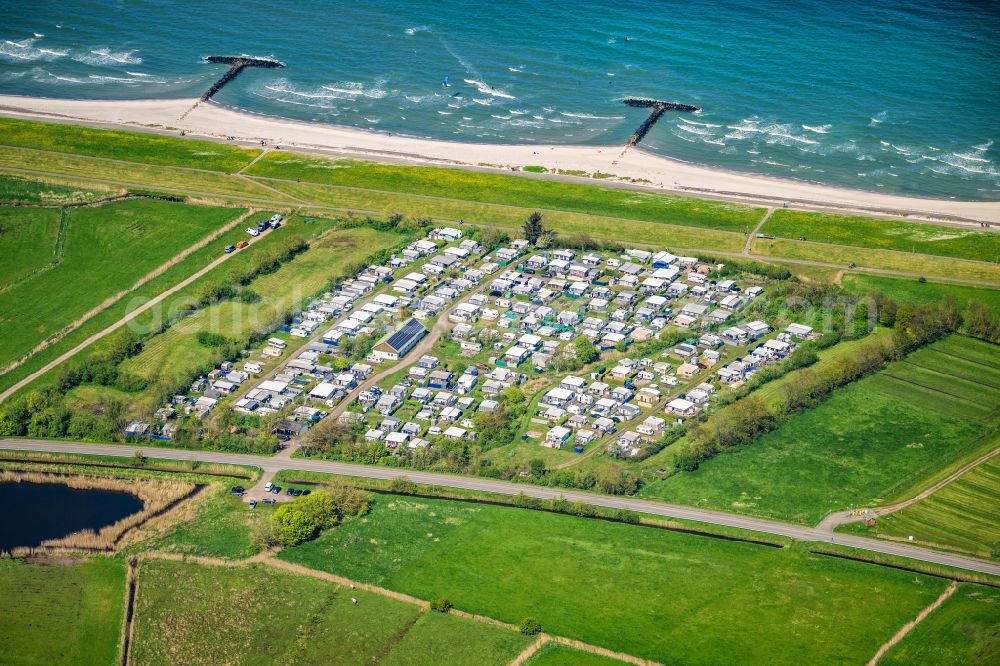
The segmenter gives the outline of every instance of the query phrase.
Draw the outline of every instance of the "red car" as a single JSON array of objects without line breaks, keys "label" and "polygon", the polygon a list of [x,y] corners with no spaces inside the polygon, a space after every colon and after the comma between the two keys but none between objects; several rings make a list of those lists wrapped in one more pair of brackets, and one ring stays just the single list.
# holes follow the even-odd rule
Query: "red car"
[{"label": "red car", "polygon": [[235,246],[239,249],[241,249],[246,247],[250,244],[246,241],[241,241]]}]

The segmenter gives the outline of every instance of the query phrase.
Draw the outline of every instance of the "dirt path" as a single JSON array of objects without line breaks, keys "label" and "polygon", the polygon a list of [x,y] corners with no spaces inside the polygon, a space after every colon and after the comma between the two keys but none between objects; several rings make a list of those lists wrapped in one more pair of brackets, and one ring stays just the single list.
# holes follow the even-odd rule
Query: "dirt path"
[{"label": "dirt path", "polygon": [[[207,237],[186,249],[138,281],[131,287],[108,299],[56,335],[39,344],[28,355],[4,368],[0,374],[5,374],[17,368],[39,352],[55,343],[131,292],[157,277],[198,250],[212,242],[226,232],[242,223],[246,219],[258,211],[252,208],[245,213]],[[178,291],[182,289],[224,262],[236,253],[222,255],[201,269],[129,313],[101,331],[92,335],[71,349],[36,371],[21,380],[0,394],[0,402],[39,377],[70,358],[98,340],[108,335]],[[251,244],[271,232],[267,232],[249,240]]]},{"label": "dirt path", "polygon": [[337,575],[313,569],[267,556],[259,561],[269,566],[287,571],[295,574],[307,576],[335,583],[351,589],[360,589],[369,592],[415,605],[425,609],[429,608],[429,602],[411,596],[384,588],[354,581]]},{"label": "dirt path", "polygon": [[844,524],[861,521],[867,517],[883,517],[907,508],[928,497],[960,477],[970,470],[1000,454],[1000,448],[997,448],[965,465],[943,479],[924,490],[915,496],[902,502],[871,510],[867,516],[852,515],[848,512],[839,512],[828,515],[817,525],[816,529],[832,532],[838,527]]},{"label": "dirt path", "polygon": [[[1000,283],[991,281],[960,278],[944,275],[936,275],[862,266],[852,268],[848,265],[767,255],[745,255],[741,252],[732,252],[715,249],[674,247],[672,251],[691,254],[706,253],[714,256],[742,258],[748,256],[753,259],[773,263],[809,266],[844,270],[849,268],[852,272],[901,277],[931,279],[935,281],[998,288]],[[278,200],[163,186],[156,186],[160,191],[214,198],[220,200],[243,202],[265,206],[300,206],[325,211],[332,211],[365,215],[385,215],[384,211],[379,211],[300,202],[288,199]],[[119,180],[79,176],[56,172],[0,166],[0,172],[7,172],[50,177],[69,178],[79,181],[138,188],[150,187],[148,184]],[[661,248],[660,245],[631,241],[628,246]],[[432,221],[447,224],[455,224],[460,221],[433,216]],[[493,224],[488,226],[509,230],[516,226]],[[261,177],[247,177],[260,184]],[[604,236],[594,235],[598,239],[615,240]],[[925,221],[926,223],[941,224],[946,223]],[[198,171],[185,167],[171,167]],[[917,218],[906,221],[921,222]]]},{"label": "dirt path", "polygon": [[531,644],[514,659],[510,662],[509,666],[521,666],[544,646],[550,640],[548,636],[544,634],[540,634],[537,640]]},{"label": "dirt path", "polygon": [[867,662],[866,666],[875,666],[887,652],[896,645],[929,615],[944,603],[947,599],[953,595],[957,588],[957,582],[952,582],[938,598],[921,612],[914,620],[904,625],[891,639],[881,646],[872,659]]},{"label": "dirt path", "polygon": [[[258,563],[298,575],[306,576],[336,584],[348,589],[358,589],[392,599],[417,606],[426,611],[430,608],[429,602],[394,590],[356,581],[330,573],[309,568],[276,558],[277,549],[263,552],[245,560],[229,560],[218,558],[152,551],[139,554],[136,559],[157,559],[181,562],[191,562],[204,565],[232,568]],[[641,659],[631,655],[610,650],[573,639],[547,634],[540,634],[537,640],[516,658],[511,664],[522,664],[547,642],[556,642],[582,651],[605,656],[639,666],[660,666],[657,662]],[[453,609],[448,612],[457,616],[513,631],[519,631],[516,626],[493,618]]]},{"label": "dirt path", "polygon": [[235,172],[235,174],[242,174],[251,167],[268,153],[271,152],[272,148],[271,146],[265,146],[263,150],[259,151],[261,152],[249,162]]},{"label": "dirt path", "polygon": [[582,651],[607,657],[639,666],[663,666],[658,662],[639,658],[626,653],[617,652],[589,644],[580,641],[559,636],[550,636],[550,641]]},{"label": "dirt path", "polygon": [[762,218],[754,228],[748,235],[742,253],[745,255],[749,255],[753,241],[760,230],[776,209],[773,207],[769,207]]}]

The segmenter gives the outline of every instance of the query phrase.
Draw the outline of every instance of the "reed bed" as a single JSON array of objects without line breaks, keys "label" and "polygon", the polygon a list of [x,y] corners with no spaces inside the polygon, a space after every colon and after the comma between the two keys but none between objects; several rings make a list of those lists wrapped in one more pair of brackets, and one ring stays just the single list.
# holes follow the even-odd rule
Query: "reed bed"
[{"label": "reed bed", "polygon": [[197,493],[202,486],[183,480],[160,478],[154,479],[132,478],[127,479],[102,476],[68,475],[37,472],[23,472],[1,471],[0,482],[10,482],[49,483],[67,485],[72,488],[93,490],[97,489],[130,493],[138,497],[143,505],[143,509],[97,531],[83,530],[58,539],[45,540],[40,546],[16,548],[4,555],[22,557],[42,553],[52,555],[79,552],[113,552],[117,550],[127,535]]}]

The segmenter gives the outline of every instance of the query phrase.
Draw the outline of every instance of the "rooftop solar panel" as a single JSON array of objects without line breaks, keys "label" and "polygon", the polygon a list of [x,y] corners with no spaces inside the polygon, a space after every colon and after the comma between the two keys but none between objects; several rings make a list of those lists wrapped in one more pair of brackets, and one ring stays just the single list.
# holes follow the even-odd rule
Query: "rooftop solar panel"
[{"label": "rooftop solar panel", "polygon": [[400,350],[407,346],[409,342],[416,338],[422,337],[427,332],[423,325],[415,319],[411,319],[405,323],[401,329],[391,335],[386,342],[391,347],[396,350]]}]

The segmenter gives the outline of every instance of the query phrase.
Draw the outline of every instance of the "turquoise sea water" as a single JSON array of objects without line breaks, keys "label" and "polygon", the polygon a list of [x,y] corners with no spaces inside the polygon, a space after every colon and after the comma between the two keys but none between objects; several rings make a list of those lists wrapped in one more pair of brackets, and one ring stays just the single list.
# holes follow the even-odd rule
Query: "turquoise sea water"
[{"label": "turquoise sea water", "polygon": [[273,56],[287,63],[286,70],[248,70],[216,97],[218,102],[258,113],[434,138],[481,142],[622,144],[645,115],[620,103],[624,96],[646,96],[701,105],[700,115],[666,115],[642,143],[648,150],[691,162],[864,189],[960,199],[1000,200],[1000,111],[1000,4],[919,1],[895,4],[857,1],[695,0],[684,2],[556,0],[545,2],[330,2],[303,0],[283,6],[266,2],[208,3],[190,1],[42,2],[5,3],[0,32],[0,93],[104,99],[197,96],[225,69],[199,61],[202,56],[246,53]]}]

